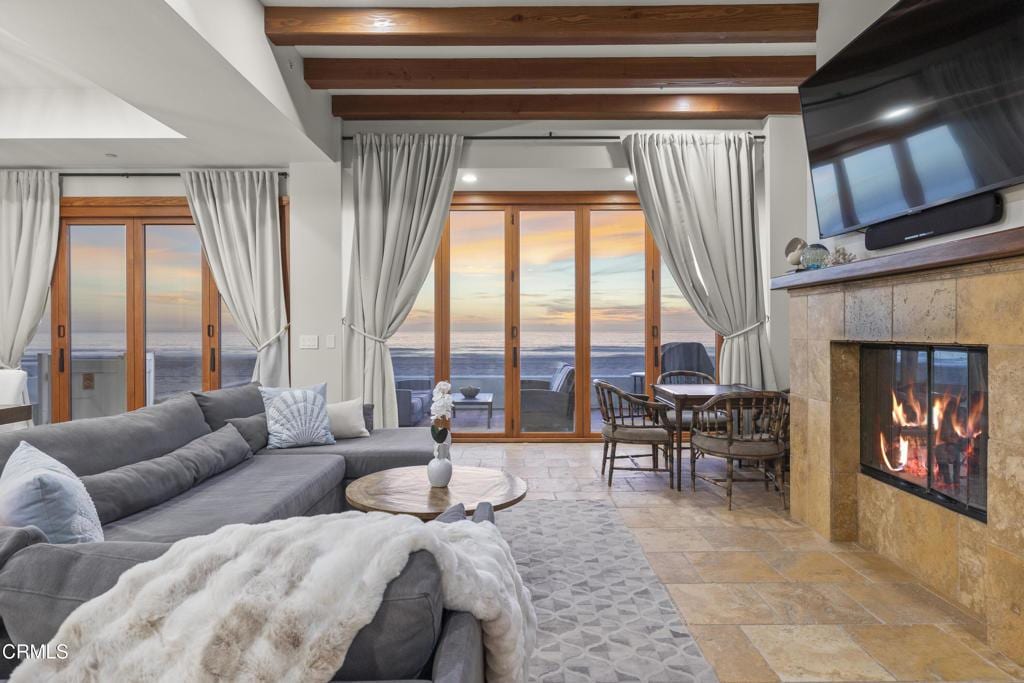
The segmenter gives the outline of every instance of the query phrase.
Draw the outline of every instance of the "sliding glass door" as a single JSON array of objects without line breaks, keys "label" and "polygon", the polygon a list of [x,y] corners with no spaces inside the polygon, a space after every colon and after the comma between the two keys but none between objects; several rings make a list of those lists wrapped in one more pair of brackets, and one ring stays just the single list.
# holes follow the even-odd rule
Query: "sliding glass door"
[{"label": "sliding glass door", "polygon": [[500,210],[451,211],[449,226],[449,340],[446,346],[450,349],[449,374],[455,400],[453,421],[453,431],[471,433],[506,433],[507,381],[505,367],[506,316],[505,259],[506,213]]},{"label": "sliding glass door", "polygon": [[[647,393],[648,380],[646,366],[648,335],[645,323],[646,307],[646,283],[645,272],[646,226],[642,212],[635,210],[592,210],[590,214],[590,366],[592,378],[608,382],[628,392]],[[602,421],[595,394],[591,387],[589,424],[590,432],[600,432]]]},{"label": "sliding glass door", "polygon": [[572,210],[520,210],[516,221],[519,263],[518,314],[516,341],[517,358],[515,363],[520,390],[519,411],[519,431],[524,434],[541,433],[572,433],[576,431],[577,374],[576,315],[577,302],[576,257],[577,211]]},{"label": "sliding glass door", "polygon": [[[47,313],[22,362],[30,368],[30,389],[37,423],[112,415],[159,403],[182,392],[213,389],[251,381],[256,353],[227,312],[205,259],[199,235],[184,198],[162,197],[134,198],[63,198],[59,241]],[[287,244],[287,208],[282,201],[282,244]]]},{"label": "sliding glass door", "polygon": [[[690,346],[682,352],[674,345],[685,342],[710,353],[711,374],[714,370],[715,334],[696,318],[670,280],[663,282],[660,257],[634,195],[581,193],[504,193],[478,195],[456,194],[434,266],[434,277],[426,281],[411,315],[391,343],[403,426],[428,424],[426,395],[436,379],[451,379],[456,403],[453,430],[457,437],[469,439],[592,440],[601,430],[601,420],[591,382],[599,378],[632,393],[646,393],[661,372],[663,359],[677,369],[680,362],[700,356]],[[434,371],[428,381],[424,360],[432,357]],[[432,344],[422,330],[433,329]],[[424,321],[432,315],[432,327]]]},{"label": "sliding glass door", "polygon": [[149,224],[144,226],[145,262],[146,403],[150,405],[161,402],[173,395],[185,391],[202,391],[204,384],[204,274],[202,245],[194,225]]},{"label": "sliding glass door", "polygon": [[107,416],[121,413],[128,409],[128,358],[129,330],[128,299],[130,286],[128,281],[129,225],[105,224],[72,224],[67,227],[69,295],[68,299],[69,323],[65,327],[70,338],[69,351],[59,355],[60,366],[69,377],[71,419]]}]

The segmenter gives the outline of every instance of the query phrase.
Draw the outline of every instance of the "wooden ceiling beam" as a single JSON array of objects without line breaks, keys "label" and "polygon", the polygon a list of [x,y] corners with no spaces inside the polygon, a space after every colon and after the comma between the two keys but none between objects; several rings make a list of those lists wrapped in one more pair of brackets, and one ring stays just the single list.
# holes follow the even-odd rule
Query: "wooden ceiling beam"
[{"label": "wooden ceiling beam", "polygon": [[309,58],[304,60],[305,80],[310,87],[316,89],[491,89],[712,87],[733,86],[797,86],[815,71],[815,56],[763,56],[753,57],[719,56],[715,57],[601,58],[461,59],[339,59]]},{"label": "wooden ceiling beam", "polygon": [[337,95],[332,98],[334,115],[347,120],[409,120],[413,119],[482,120],[536,120],[551,119],[564,120],[667,119],[758,119],[771,114],[799,114],[799,96],[786,94],[709,94],[687,95],[652,94],[588,94],[579,95]]},{"label": "wooden ceiling beam", "polygon": [[818,20],[818,5],[814,3],[793,4],[732,4],[710,5],[454,7],[393,8],[311,7],[272,6],[265,8],[265,32],[276,45],[557,45],[815,42]]}]

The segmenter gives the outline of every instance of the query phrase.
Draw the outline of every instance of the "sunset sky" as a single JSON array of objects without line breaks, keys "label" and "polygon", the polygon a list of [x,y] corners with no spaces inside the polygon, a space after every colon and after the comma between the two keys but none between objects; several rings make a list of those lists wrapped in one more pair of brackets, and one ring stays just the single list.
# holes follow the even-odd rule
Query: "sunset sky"
[{"label": "sunset sky", "polygon": [[[198,336],[201,332],[201,245],[195,229],[190,226],[147,226],[146,238],[146,326],[150,333],[173,332],[196,330]],[[72,330],[80,332],[124,332],[126,282],[125,267],[125,230],[123,226],[73,226],[70,238],[72,315]]]},{"label": "sunset sky", "polygon": [[[523,211],[520,219],[521,299],[521,322],[524,335],[532,331],[573,333],[575,309],[575,257],[573,213],[564,211]],[[458,211],[451,214],[451,274],[453,346],[457,346],[458,332],[504,334],[504,214],[500,211]],[[644,264],[644,220],[640,211],[592,211],[591,216],[591,316],[593,332],[636,333],[639,340],[643,333]],[[713,335],[687,304],[663,268],[662,327],[666,334],[704,332]],[[416,306],[403,326],[402,332],[428,332],[433,329],[433,281],[431,275],[417,300]]]}]

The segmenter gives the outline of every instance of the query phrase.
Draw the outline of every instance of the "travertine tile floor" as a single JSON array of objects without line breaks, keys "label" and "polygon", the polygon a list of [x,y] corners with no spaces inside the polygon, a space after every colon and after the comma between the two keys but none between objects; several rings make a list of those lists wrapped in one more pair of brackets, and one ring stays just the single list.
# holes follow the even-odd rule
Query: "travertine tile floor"
[{"label": "travertine tile floor", "polygon": [[[458,464],[501,468],[528,480],[531,499],[600,499],[613,503],[644,549],[651,564],[674,599],[678,609],[723,683],[755,683],[779,681],[1024,681],[1024,669],[983,644],[983,625],[931,592],[891,562],[852,543],[830,543],[792,519],[781,508],[777,495],[767,494],[759,484],[737,485],[732,513],[726,510],[723,490],[699,481],[697,493],[670,491],[666,474],[616,472],[612,487],[600,476],[601,446],[588,444],[492,444],[468,443],[453,446],[453,460]],[[716,461],[700,461],[701,471],[721,467]]]}]

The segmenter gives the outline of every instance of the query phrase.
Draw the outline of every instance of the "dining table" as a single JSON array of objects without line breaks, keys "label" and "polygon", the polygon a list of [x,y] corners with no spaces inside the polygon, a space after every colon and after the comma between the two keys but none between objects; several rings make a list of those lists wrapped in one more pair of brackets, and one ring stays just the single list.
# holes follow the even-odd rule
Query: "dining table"
[{"label": "dining table", "polygon": [[[753,390],[749,386],[741,384],[651,384],[653,398],[670,406],[675,410],[677,416],[681,416],[685,410],[694,410],[719,395]],[[684,443],[684,430],[676,428],[673,432],[673,444],[675,468],[676,474],[675,479],[677,490],[682,490],[681,478],[682,470],[682,455]]]}]

